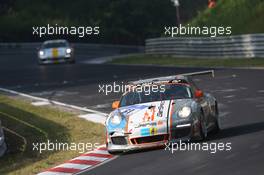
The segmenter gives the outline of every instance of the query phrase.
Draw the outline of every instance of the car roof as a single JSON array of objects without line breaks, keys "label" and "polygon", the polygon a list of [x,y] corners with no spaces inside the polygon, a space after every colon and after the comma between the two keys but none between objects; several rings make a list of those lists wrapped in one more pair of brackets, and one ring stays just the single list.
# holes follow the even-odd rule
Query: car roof
[{"label": "car roof", "polygon": [[180,75],[175,75],[177,76],[162,77],[147,79],[141,80],[130,82],[130,85],[135,86],[141,85],[158,84],[162,84],[175,83],[179,83],[190,84],[192,82],[190,78],[188,76]]},{"label": "car roof", "polygon": [[213,78],[215,75],[214,70],[204,70],[206,71],[202,71],[186,73],[175,75],[163,77],[159,77],[146,79],[135,81],[129,82],[129,85],[133,87],[134,86],[138,86],[156,84],[170,84],[168,83],[175,84],[175,83],[182,84],[186,84],[197,89],[198,88],[193,81],[191,77],[194,76],[198,75],[202,75],[211,74]]},{"label": "car roof", "polygon": [[68,41],[67,40],[60,39],[56,40],[48,40],[42,43],[44,44],[57,43],[63,43],[61,42],[67,43]]}]

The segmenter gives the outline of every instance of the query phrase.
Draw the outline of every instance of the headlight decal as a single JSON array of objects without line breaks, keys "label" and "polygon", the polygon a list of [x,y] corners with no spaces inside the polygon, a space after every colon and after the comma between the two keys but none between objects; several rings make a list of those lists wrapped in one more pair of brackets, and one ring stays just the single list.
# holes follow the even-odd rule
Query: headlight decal
[{"label": "headlight decal", "polygon": [[[124,130],[126,126],[127,121],[126,120],[124,116],[122,116],[122,114],[117,111],[116,111],[112,113],[111,113],[108,118],[106,123],[107,131],[110,132],[118,130]],[[113,118],[114,117],[118,115],[120,115],[121,120],[119,124],[113,123],[112,124]],[[115,120],[118,118],[114,119]]]},{"label": "headlight decal", "polygon": [[121,123],[122,119],[123,118],[119,115],[115,115],[111,116],[110,120],[111,124],[115,125],[119,125]]}]

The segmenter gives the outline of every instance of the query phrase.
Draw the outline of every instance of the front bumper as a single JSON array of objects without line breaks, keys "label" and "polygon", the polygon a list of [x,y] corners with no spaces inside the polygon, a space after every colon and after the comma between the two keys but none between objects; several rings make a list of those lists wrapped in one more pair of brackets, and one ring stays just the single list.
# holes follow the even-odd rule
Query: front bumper
[{"label": "front bumper", "polygon": [[[113,138],[118,138],[116,137],[112,137],[108,135],[107,143],[107,147],[109,152],[125,152],[134,150],[138,150],[152,148],[158,147],[165,146],[166,143],[172,143],[182,141],[190,141],[193,137],[194,130],[193,128],[193,124],[191,123],[183,123],[177,125],[171,130],[170,134],[157,135],[137,138],[137,139],[146,140],[151,140],[146,138],[150,137],[154,137],[163,136],[164,138],[165,139],[152,140],[154,142],[149,142],[147,141],[143,143],[142,142],[134,141],[133,142],[134,138],[130,139],[128,135],[119,135],[120,141],[114,141]],[[120,140],[123,139],[123,141]]]},{"label": "front bumper", "polygon": [[39,63],[43,64],[58,63],[73,62],[74,60],[73,56],[64,56],[66,57],[62,57],[50,58],[52,57],[44,58],[39,58]]},{"label": "front bumper", "polygon": [[194,128],[192,123],[188,122],[184,123],[182,123],[180,124],[174,125],[170,132],[170,142],[176,142],[180,140],[191,140],[192,136],[193,138],[193,133],[194,129],[192,128]]},{"label": "front bumper", "polygon": [[129,144],[125,145],[117,145],[110,143],[107,144],[107,147],[108,151],[113,152],[125,152],[129,151],[140,150],[144,149],[153,148],[157,147],[164,146],[166,142],[157,142],[155,143],[147,143],[136,145]]}]

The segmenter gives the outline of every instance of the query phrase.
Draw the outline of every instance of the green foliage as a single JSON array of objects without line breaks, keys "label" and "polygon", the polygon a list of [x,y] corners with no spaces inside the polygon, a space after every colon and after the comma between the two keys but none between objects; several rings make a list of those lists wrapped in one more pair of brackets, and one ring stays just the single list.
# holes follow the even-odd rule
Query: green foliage
[{"label": "green foliage", "polygon": [[[32,26],[41,26],[49,24],[54,24],[70,26],[94,26],[98,25],[101,29],[101,33],[100,38],[98,37],[87,38],[81,39],[77,37],[66,38],[72,40],[95,42],[126,44],[143,44],[145,39],[149,37],[160,37],[164,31],[164,26],[169,25],[175,25],[176,21],[176,15],[175,8],[170,0],[88,0],[78,0],[74,1],[70,0],[59,1],[49,0],[41,1],[43,0],[13,0],[13,3],[9,4],[9,9],[0,14],[0,41],[35,41],[40,40],[39,38],[32,36]],[[198,9],[205,5],[206,0],[196,0],[195,4],[192,0],[182,0],[181,7],[182,19],[186,20],[195,15]]]},{"label": "green foliage", "polygon": [[[174,26],[176,23],[176,10],[171,0],[88,0],[66,0],[62,1],[46,0],[2,0],[0,7],[0,41],[37,41],[49,39],[50,38],[39,38],[32,35],[32,26],[45,26],[48,24],[57,24],[63,26],[100,26],[100,37],[89,37],[83,38],[64,36],[71,41],[86,42],[112,43],[123,44],[143,44],[146,38],[163,36],[164,30],[164,26]],[[205,26],[232,26],[233,30],[233,34],[254,33],[259,33],[264,31],[264,4],[263,0],[218,0],[216,9],[207,9],[207,0],[180,0],[181,5],[180,7],[181,21],[186,25],[188,20],[192,25]]]},{"label": "green foliage", "polygon": [[264,59],[260,58],[254,58],[250,59],[242,58],[234,58],[220,59],[214,58],[216,59],[210,58],[178,58],[170,56],[147,55],[140,55],[138,56],[131,56],[124,58],[120,58],[112,61],[109,63],[118,64],[128,64],[155,65],[159,65],[183,67],[264,67]]},{"label": "green foliage", "polygon": [[239,34],[256,33],[260,33],[264,32],[264,0],[218,0],[217,8],[212,9],[208,9],[199,14],[197,18],[194,19],[191,23],[192,25],[201,26],[232,26],[232,34]]}]

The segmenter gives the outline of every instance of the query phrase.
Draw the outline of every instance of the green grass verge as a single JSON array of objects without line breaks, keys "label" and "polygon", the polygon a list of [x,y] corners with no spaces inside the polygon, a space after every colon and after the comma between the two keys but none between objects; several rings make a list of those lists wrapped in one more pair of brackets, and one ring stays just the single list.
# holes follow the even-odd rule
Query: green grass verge
[{"label": "green grass verge", "polygon": [[104,142],[104,126],[99,124],[92,123],[79,118],[74,114],[55,109],[48,107],[36,107],[24,101],[15,99],[0,95],[0,119],[4,128],[5,135],[9,150],[5,156],[0,159],[0,174],[34,174],[61,163],[74,157],[80,155],[79,151],[45,151],[40,154],[37,150],[33,151],[33,143],[39,142],[40,143],[49,140],[55,143],[57,142],[68,143],[98,143],[100,144]]},{"label": "green grass verge", "polygon": [[159,56],[145,55],[141,55],[139,56],[131,56],[126,58],[122,58],[116,59],[110,62],[110,63],[117,64],[141,64],[162,65],[176,66],[193,67],[264,67],[264,58],[242,59],[237,58],[235,59],[209,59],[203,58],[199,59],[195,58],[177,58],[169,56]]},{"label": "green grass verge", "polygon": [[190,22],[191,25],[196,26],[232,26],[232,35],[254,33],[263,33],[264,29],[264,17],[263,13],[264,9],[264,4],[263,0],[218,0],[216,8],[212,9],[207,9],[203,11],[195,18]]}]

